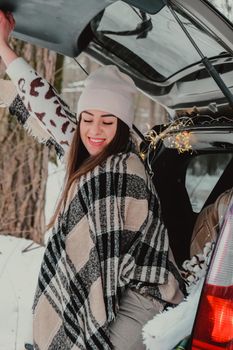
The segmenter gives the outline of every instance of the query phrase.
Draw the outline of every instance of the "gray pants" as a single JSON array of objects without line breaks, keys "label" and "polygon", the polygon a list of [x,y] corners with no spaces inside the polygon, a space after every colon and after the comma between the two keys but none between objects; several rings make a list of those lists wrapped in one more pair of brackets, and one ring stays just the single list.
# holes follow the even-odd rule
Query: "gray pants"
[{"label": "gray pants", "polygon": [[114,346],[114,350],[145,350],[146,348],[142,340],[142,327],[158,313],[163,310],[163,306],[158,302],[155,303],[134,291],[130,289],[127,289],[122,297],[119,310],[116,319],[110,326],[110,338]]}]

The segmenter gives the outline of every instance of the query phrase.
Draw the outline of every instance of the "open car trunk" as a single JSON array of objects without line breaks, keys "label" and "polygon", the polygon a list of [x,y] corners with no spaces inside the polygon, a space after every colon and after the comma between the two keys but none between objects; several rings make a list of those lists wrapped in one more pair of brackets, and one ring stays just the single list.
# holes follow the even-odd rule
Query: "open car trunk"
[{"label": "open car trunk", "polygon": [[203,54],[217,70],[227,87],[233,92],[233,61],[232,57],[233,45],[232,24],[205,0],[173,0],[165,5],[163,1],[138,1],[134,0],[118,1],[96,0],[82,1],[70,0],[66,1],[40,0],[11,1],[0,0],[0,8],[13,11],[17,24],[14,32],[15,36],[26,41],[43,46],[72,57],[77,56],[80,52],[85,51],[100,62],[104,64],[114,63],[133,78],[139,88],[146,94],[166,107],[171,118],[175,116],[177,110],[182,112],[208,114],[219,116],[223,114],[232,115],[227,99],[206,70],[202,59],[182,29],[171,11],[171,7]]}]

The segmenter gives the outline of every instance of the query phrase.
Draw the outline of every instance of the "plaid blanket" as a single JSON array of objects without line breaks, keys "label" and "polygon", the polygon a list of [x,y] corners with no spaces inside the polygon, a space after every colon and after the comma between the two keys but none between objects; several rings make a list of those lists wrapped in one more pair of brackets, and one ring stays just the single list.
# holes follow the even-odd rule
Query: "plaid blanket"
[{"label": "plaid blanket", "polygon": [[135,153],[129,152],[109,157],[105,163],[100,165],[80,179],[79,183],[75,183],[70,191],[69,197],[65,210],[60,216],[54,228],[45,253],[41,269],[34,305],[34,349],[112,349],[108,331],[109,325],[116,317],[121,295],[125,288],[131,284],[141,283],[150,288],[160,288],[159,297],[166,301],[182,300],[177,279],[178,273],[173,262],[169,257],[169,249],[167,233],[159,217],[159,205],[154,189],[141,161]]}]

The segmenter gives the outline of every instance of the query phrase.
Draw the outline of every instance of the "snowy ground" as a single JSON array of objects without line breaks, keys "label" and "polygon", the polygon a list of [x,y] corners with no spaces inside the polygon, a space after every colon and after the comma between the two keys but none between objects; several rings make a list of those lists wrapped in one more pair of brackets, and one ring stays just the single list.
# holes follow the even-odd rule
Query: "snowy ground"
[{"label": "snowy ground", "polygon": [[9,236],[0,236],[0,284],[1,288],[0,297],[0,350],[24,350],[24,343],[31,342],[32,338],[32,331],[31,327],[32,321],[32,314],[31,310],[36,283],[41,260],[44,252],[44,248],[26,239],[21,239]]},{"label": "snowy ground", "polygon": [[[37,281],[38,274],[44,251],[44,247],[38,245],[29,240],[16,238],[9,236],[0,236],[0,285],[1,289],[0,294],[0,350],[24,350],[24,343],[32,343],[32,314],[31,309]],[[63,183],[64,173],[62,166],[57,167],[50,163],[49,170],[49,176],[47,185],[46,206],[46,221],[48,221],[52,213]]]},{"label": "snowy ground", "polygon": [[210,176],[209,174],[205,174],[203,175],[198,177],[191,175],[186,176],[186,185],[187,191],[189,195],[190,201],[194,212],[199,213],[201,210],[210,193],[219,179],[220,175]]}]

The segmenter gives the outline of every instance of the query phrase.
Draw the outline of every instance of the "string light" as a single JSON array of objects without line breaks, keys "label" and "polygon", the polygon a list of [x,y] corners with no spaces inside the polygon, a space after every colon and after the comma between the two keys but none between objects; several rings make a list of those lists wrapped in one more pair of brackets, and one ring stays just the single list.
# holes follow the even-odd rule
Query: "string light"
[{"label": "string light", "polygon": [[192,147],[190,143],[190,138],[191,132],[185,131],[176,134],[174,144],[175,147],[178,151],[178,153],[183,153],[187,151],[192,151]]},{"label": "string light", "polygon": [[148,130],[146,134],[144,135],[145,139],[149,142],[148,147],[146,151],[140,151],[140,155],[144,162],[146,158],[149,159],[149,155],[151,151],[155,151],[158,143],[160,140],[164,140],[165,138],[170,142],[170,146],[177,149],[178,153],[183,153],[188,151],[188,152],[192,151],[191,138],[191,132],[183,129],[187,129],[187,127],[193,125],[193,122],[191,118],[184,117],[177,119],[168,125],[164,125],[164,130],[159,133],[152,129]]}]

